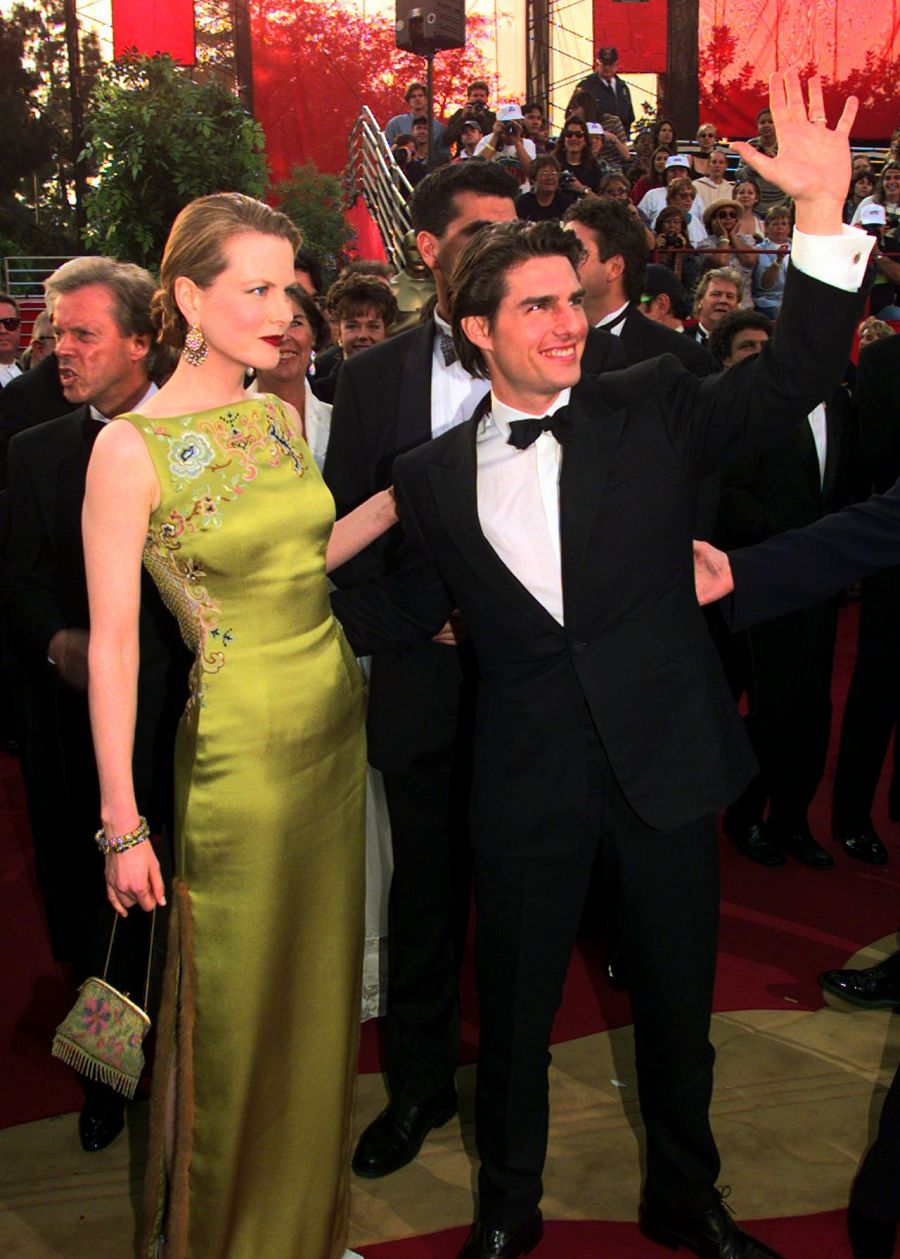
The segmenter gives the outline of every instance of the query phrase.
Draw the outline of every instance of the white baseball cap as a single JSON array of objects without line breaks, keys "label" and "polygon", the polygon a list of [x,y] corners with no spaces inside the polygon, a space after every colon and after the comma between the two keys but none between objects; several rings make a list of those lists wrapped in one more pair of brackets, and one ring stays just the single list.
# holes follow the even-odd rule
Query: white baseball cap
[{"label": "white baseball cap", "polygon": [[503,123],[515,120],[522,120],[523,116],[521,108],[518,103],[512,102],[499,105],[496,116],[498,121]]},{"label": "white baseball cap", "polygon": [[871,203],[860,208],[859,222],[863,225],[878,225],[882,226],[886,225],[887,220],[885,207],[878,203]]}]

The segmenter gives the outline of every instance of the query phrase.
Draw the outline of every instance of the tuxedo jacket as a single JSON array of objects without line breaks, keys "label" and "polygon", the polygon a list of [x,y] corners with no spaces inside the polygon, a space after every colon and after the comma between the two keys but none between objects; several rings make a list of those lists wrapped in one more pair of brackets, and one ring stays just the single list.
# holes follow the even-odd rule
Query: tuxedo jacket
[{"label": "tuxedo jacket", "polygon": [[900,474],[900,340],[893,336],[867,346],[860,352],[856,374],[855,400],[858,408],[864,461],[873,488],[881,492],[889,488]]},{"label": "tuxedo jacket", "polygon": [[622,79],[616,76],[614,87],[602,76],[595,72],[577,84],[580,90],[587,90],[597,101],[601,112],[610,113],[619,117],[627,133],[634,122],[634,112],[629,89]]},{"label": "tuxedo jacket", "polygon": [[[16,435],[10,444],[8,497],[10,538],[4,573],[4,604],[14,653],[23,668],[53,674],[46,655],[55,631],[66,628],[89,629],[89,619],[81,524],[86,473],[96,429],[85,406]],[[143,811],[161,813],[169,799],[175,728],[186,698],[186,680],[190,657],[179,636],[176,621],[165,608],[151,579],[143,572],[140,626],[140,669],[134,763],[136,788]],[[87,729],[87,699],[65,686],[63,707],[84,734]],[[75,730],[62,731],[63,738],[77,737]]]},{"label": "tuxedo jacket", "polygon": [[[392,576],[334,596],[334,607],[357,651],[376,651],[435,632],[453,606],[460,608],[476,653],[479,670],[471,827],[473,842],[481,851],[543,855],[572,850],[581,838],[587,795],[586,726],[596,727],[617,780],[634,811],[652,827],[668,831],[712,812],[735,797],[753,774],[754,760],[694,594],[691,539],[698,483],[726,460],[770,445],[839,382],[860,299],[796,272],[790,278],[776,336],[757,359],[701,380],[668,356],[577,385],[571,401],[574,433],[563,449],[560,489],[560,527],[565,625],[559,625],[506,568],[484,537],[477,514],[476,418],[397,460],[394,481],[408,539],[403,563]],[[821,313],[812,331],[806,312],[813,307]]]},{"label": "tuxedo jacket", "polygon": [[56,354],[51,354],[44,357],[36,366],[13,381],[0,392],[0,489],[6,486],[6,462],[9,443],[15,434],[27,428],[70,412],[72,406],[64,397],[60,383]]},{"label": "tuxedo jacket", "polygon": [[[430,320],[344,361],[338,377],[324,477],[334,497],[339,517],[393,483],[395,458],[431,440],[431,379],[435,322]],[[373,766],[395,772],[407,767],[413,759],[444,746],[456,729],[460,688],[464,671],[471,672],[470,652],[420,640],[397,651],[380,652],[372,661],[368,715],[369,756]],[[402,531],[399,527],[331,575],[338,586],[346,588],[397,568]],[[606,334],[589,335],[594,371],[623,365],[615,339]]]},{"label": "tuxedo jacket", "polygon": [[[665,354],[674,354],[684,366],[699,376],[706,376],[720,370],[720,366],[713,356],[703,347],[671,329],[643,315],[636,305],[631,304],[622,325],[620,335],[614,339],[620,345],[629,366]],[[585,374],[609,370],[610,366],[598,366],[595,357],[598,342],[589,340],[582,361],[582,369]]]},{"label": "tuxedo jacket", "polygon": [[725,466],[721,476],[719,513],[715,541],[725,549],[748,546],[791,528],[801,528],[865,495],[861,482],[859,454],[852,403],[846,390],[840,386],[825,405],[826,455],[823,478],[810,423],[798,423],[786,437],[754,458]]}]

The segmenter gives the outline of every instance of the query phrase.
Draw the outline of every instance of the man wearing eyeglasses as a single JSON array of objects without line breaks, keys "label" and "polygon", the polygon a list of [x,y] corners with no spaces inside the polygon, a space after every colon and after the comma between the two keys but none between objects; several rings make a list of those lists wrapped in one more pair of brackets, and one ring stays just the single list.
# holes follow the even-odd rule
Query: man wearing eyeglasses
[{"label": "man wearing eyeglasses", "polygon": [[7,294],[0,294],[0,388],[4,388],[13,379],[23,373],[17,359],[17,355],[20,345],[20,319],[18,306],[15,300]]}]

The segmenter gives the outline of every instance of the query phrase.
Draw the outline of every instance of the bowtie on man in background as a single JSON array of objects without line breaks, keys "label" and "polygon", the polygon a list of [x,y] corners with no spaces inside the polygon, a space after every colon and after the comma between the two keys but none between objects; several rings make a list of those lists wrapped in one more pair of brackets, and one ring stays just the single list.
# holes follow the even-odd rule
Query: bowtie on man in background
[{"label": "bowtie on man in background", "polygon": [[580,382],[582,352],[587,334],[578,235],[550,224],[500,223],[479,230],[460,255],[451,279],[449,315],[459,359],[491,389],[468,421],[398,458],[392,468],[407,544],[394,574],[333,595],[334,608],[357,652],[386,651],[427,638],[458,608],[478,660],[470,821],[477,922],[476,968],[481,1016],[475,1134],[480,1158],[477,1218],[458,1259],[515,1259],[532,1251],[541,1239],[542,1171],[547,1148],[549,1042],[591,872],[597,865],[608,884],[632,1005],[640,1102],[646,1135],[646,1170],[639,1221],[648,1239],[710,1259],[770,1259],[776,1253],[737,1227],[718,1194],[719,1157],[708,1119],[714,1053],[709,1041],[718,915],[716,812],[744,789],[756,766],[695,596],[690,550],[698,484],[728,459],[755,453],[778,440],[840,381],[861,302],[859,292],[871,243],[841,220],[850,167],[848,136],[857,103],[849,100],[835,132],[826,127],[820,80],[811,79],[809,118],[797,74],[773,75],[771,93],[782,146],[775,161],[739,145],[740,154],[779,182],[798,207],[792,264],[777,334],[761,355],[729,371],[701,379],[667,356]]},{"label": "bowtie on man in background", "polygon": [[[100,257],[81,257],[66,263],[44,283],[57,341],[56,356],[62,388],[73,411],[14,435],[8,450],[9,549],[6,559],[4,609],[17,668],[17,700],[23,773],[38,876],[56,958],[73,962],[77,981],[102,973],[114,915],[105,896],[102,859],[93,839],[99,820],[99,790],[87,705],[87,656],[90,628],[81,534],[81,513],[87,468],[95,436],[108,419],[139,406],[156,388],[151,376],[165,367],[153,345],[150,306],[155,284],[142,268]],[[140,808],[157,834],[164,830],[171,805],[171,765],[175,728],[186,692],[187,659],[174,621],[146,576],[142,583],[141,656],[134,766]],[[118,925],[109,978],[114,985],[132,993],[142,993],[148,965],[148,916],[132,915]],[[86,1100],[78,1125],[83,1149],[95,1152],[111,1142],[124,1125],[124,1101],[113,1089],[82,1077]],[[161,976],[158,957],[152,970]]]}]

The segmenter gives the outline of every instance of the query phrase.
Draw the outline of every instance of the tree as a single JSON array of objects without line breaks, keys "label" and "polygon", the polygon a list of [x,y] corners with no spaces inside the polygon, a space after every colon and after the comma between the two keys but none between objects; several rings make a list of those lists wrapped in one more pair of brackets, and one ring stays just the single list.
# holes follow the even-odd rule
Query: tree
[{"label": "tree", "polygon": [[238,191],[259,197],[264,193],[267,181],[263,133],[233,95],[215,81],[199,85],[166,54],[149,57],[131,54],[102,71],[95,93],[94,106],[87,123],[87,153],[98,169],[96,182],[88,195],[88,244],[97,251],[147,266],[156,266],[174,217],[192,198],[219,191]]},{"label": "tree", "polygon": [[[5,122],[4,155],[0,177],[0,229],[19,250],[43,253],[69,252],[76,248],[71,200],[74,151],[72,138],[68,59],[65,45],[63,8],[60,0],[38,0],[34,3],[15,5],[5,18],[0,18],[0,105]],[[101,63],[99,44],[93,32],[81,38],[82,96],[87,100]]]},{"label": "tree", "polygon": [[[292,164],[312,160],[320,170],[337,173],[347,164],[347,136],[363,105],[367,105],[381,124],[405,108],[402,94],[409,81],[425,78],[424,60],[396,49],[394,20],[382,15],[362,16],[346,8],[341,0],[282,0],[276,7],[253,0],[251,8],[255,70],[255,111],[265,130],[268,150],[276,177],[284,177]],[[434,61],[434,91],[436,112],[441,115],[465,100],[465,87],[472,78],[489,78],[489,67],[478,45],[489,19],[471,14],[467,20],[467,47],[439,54]]]},{"label": "tree", "polygon": [[344,217],[341,183],[335,176],[320,173],[312,162],[292,168],[289,178],[275,186],[274,195],[280,209],[300,228],[303,236],[303,248],[313,253],[322,266],[327,283],[334,279],[344,260],[344,249],[354,236]]}]

